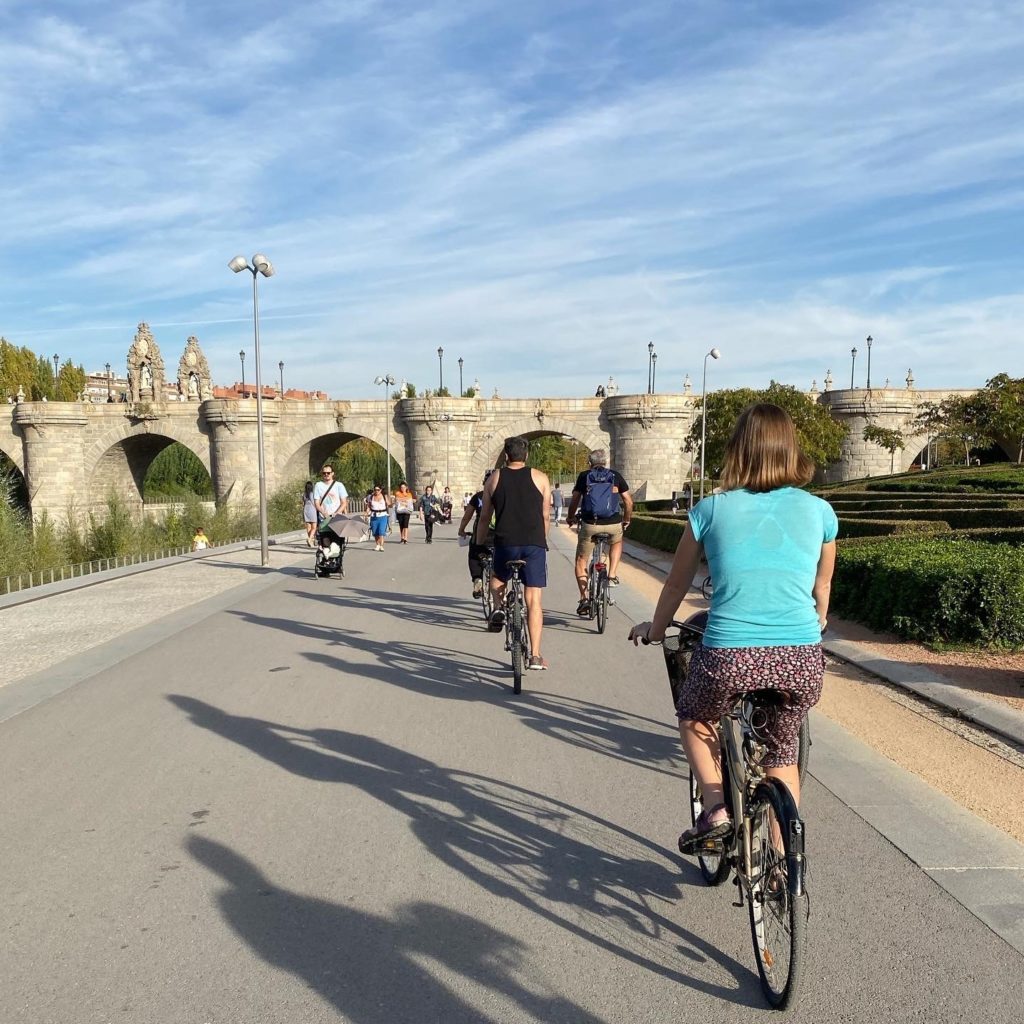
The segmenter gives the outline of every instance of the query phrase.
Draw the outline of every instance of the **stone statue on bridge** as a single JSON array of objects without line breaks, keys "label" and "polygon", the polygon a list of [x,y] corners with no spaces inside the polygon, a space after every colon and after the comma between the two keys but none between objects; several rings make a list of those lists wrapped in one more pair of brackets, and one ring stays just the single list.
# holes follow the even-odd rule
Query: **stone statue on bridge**
[{"label": "stone statue on bridge", "polygon": [[187,340],[184,352],[179,362],[177,378],[179,396],[190,402],[201,402],[212,398],[212,382],[208,362],[199,345],[198,340],[195,336],[190,336]]},{"label": "stone statue on bridge", "polygon": [[147,323],[143,322],[138,325],[138,329],[127,357],[127,373],[130,401],[163,401],[164,365],[160,351]]}]

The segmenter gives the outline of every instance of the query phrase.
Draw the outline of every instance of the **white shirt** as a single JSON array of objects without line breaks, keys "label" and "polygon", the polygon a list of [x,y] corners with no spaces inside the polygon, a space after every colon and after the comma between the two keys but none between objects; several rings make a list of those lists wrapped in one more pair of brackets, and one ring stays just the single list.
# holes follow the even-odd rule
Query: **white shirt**
[{"label": "white shirt", "polygon": [[343,499],[348,497],[347,490],[340,481],[334,479],[332,488],[331,483],[320,480],[314,486],[313,495],[314,501],[321,504],[325,517],[330,517],[337,513],[340,508]]}]

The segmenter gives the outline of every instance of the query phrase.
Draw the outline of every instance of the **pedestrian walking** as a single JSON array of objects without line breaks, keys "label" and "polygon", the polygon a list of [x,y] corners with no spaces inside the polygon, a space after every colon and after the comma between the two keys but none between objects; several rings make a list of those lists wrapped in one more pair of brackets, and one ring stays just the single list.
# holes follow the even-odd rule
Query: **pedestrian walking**
[{"label": "pedestrian walking", "polygon": [[369,523],[371,535],[375,543],[375,551],[382,551],[387,532],[389,515],[388,502],[380,485],[375,485],[366,501],[366,515]]},{"label": "pedestrian walking", "polygon": [[562,511],[564,507],[564,495],[560,488],[560,483],[556,483],[552,491],[551,498],[553,521],[555,525],[559,525]]},{"label": "pedestrian walking", "polygon": [[395,513],[400,532],[400,544],[408,544],[408,529],[411,516],[415,510],[415,497],[406,482],[402,481],[395,490],[393,498]]},{"label": "pedestrian walking", "polygon": [[303,520],[306,532],[306,545],[311,548],[315,546],[315,536],[317,521],[317,513],[313,498],[314,488],[314,482],[310,480],[305,483],[303,499]]},{"label": "pedestrian walking", "polygon": [[425,543],[432,544],[433,526],[442,518],[442,503],[433,492],[433,487],[428,485],[416,505],[417,510],[424,524],[425,534]]}]

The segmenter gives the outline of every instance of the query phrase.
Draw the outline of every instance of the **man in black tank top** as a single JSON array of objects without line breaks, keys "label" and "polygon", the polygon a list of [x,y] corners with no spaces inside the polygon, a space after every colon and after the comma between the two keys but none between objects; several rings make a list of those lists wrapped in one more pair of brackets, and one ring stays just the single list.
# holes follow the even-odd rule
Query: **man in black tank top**
[{"label": "man in black tank top", "polygon": [[496,609],[489,626],[496,633],[504,626],[504,614],[501,608],[505,585],[510,577],[508,561],[522,559],[526,562],[521,571],[527,608],[527,621],[532,652],[529,667],[532,671],[548,668],[541,652],[543,621],[542,592],[546,584],[547,532],[551,521],[547,511],[550,501],[550,482],[544,473],[526,466],[528,443],[523,437],[509,437],[504,444],[505,466],[491,474],[483,488],[483,504],[478,520],[475,542],[483,545],[492,514],[495,520],[492,589]]}]

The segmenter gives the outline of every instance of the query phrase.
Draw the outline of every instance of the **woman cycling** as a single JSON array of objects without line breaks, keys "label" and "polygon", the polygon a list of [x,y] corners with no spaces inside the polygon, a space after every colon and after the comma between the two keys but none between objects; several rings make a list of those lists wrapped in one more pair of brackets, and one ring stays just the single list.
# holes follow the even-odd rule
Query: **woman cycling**
[{"label": "woman cycling", "polygon": [[677,708],[681,741],[691,769],[701,789],[705,809],[694,826],[679,836],[680,852],[693,853],[701,841],[729,834],[732,824],[724,800],[719,743],[715,724],[739,694],[766,688],[786,692],[788,699],[776,717],[764,763],[768,774],[784,781],[799,802],[798,735],[805,714],[820,698],[825,665],[820,640],[826,622],[838,522],[829,504],[801,489],[815,472],[812,462],[799,448],[793,421],[783,408],[766,403],[749,406],[739,417],[726,449],[721,490],[693,506],[651,622],[639,623],[628,634],[633,641],[660,641],[689,588],[704,552],[715,584],[705,635],[692,656]]}]

